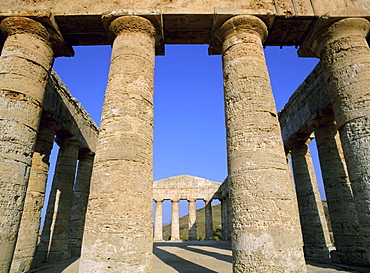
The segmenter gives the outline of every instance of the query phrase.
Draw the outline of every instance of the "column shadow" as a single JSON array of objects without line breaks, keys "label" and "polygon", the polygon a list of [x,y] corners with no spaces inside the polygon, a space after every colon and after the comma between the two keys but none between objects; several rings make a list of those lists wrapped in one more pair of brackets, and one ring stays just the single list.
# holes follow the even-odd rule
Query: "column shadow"
[{"label": "column shadow", "polygon": [[165,246],[178,247],[184,249],[185,247],[186,246],[182,243],[173,243],[169,244],[165,243],[155,243],[153,248],[153,252],[155,256],[157,256],[160,260],[168,265],[177,271],[181,273],[218,273],[218,272],[207,268],[182,258],[165,250],[158,248],[158,246]]}]

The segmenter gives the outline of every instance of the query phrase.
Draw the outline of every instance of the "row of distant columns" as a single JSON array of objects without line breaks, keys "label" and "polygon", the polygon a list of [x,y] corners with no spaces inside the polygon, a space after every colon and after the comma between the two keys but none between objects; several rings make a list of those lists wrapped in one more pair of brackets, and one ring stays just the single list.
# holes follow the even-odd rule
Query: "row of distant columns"
[{"label": "row of distant columns", "polygon": [[[290,182],[281,137],[262,46],[268,34],[265,22],[254,16],[241,15],[230,18],[215,31],[215,35],[221,43],[223,62],[230,193],[233,237],[233,264],[235,273],[248,270],[306,272],[293,187]],[[112,22],[109,29],[114,37],[111,65],[101,124],[100,139],[93,174],[93,181],[80,267],[81,272],[107,272],[111,271],[150,272],[152,251],[151,221],[152,181],[153,78],[156,28],[149,20],[139,16],[121,16]],[[20,17],[2,19],[1,30],[7,37],[1,53],[0,105],[2,109],[0,121],[2,156],[0,160],[2,205],[1,209],[0,248],[2,252],[0,263],[0,272],[8,272],[13,255],[26,193],[31,163],[41,112],[41,108],[46,81],[55,55],[50,29],[31,19]],[[370,23],[365,19],[342,19],[332,24],[324,25],[305,42],[310,50],[321,60],[340,136],[349,176],[351,183],[361,233],[368,256],[370,252],[370,184],[368,180],[370,176],[370,109],[369,105],[370,67],[369,47],[366,41]]]},{"label": "row of distant columns", "polygon": [[[189,214],[188,227],[188,240],[197,240],[196,211],[196,199],[188,199],[188,210]],[[172,204],[172,208],[171,212],[172,217],[171,228],[171,241],[176,241],[180,240],[180,236],[179,215],[179,211],[178,206],[179,200],[171,200]],[[162,241],[163,239],[162,227],[163,223],[162,218],[162,202],[165,200],[154,200],[156,204],[155,212],[154,227],[154,241]],[[214,239],[213,223],[212,210],[211,200],[204,200],[205,204],[205,239],[210,240]],[[225,197],[221,203],[221,220],[223,229],[225,229],[225,234],[223,234],[224,238],[222,239],[228,240],[230,236],[229,233],[231,231],[226,231],[227,227],[229,226],[230,218],[227,212],[229,210],[228,205]]]}]

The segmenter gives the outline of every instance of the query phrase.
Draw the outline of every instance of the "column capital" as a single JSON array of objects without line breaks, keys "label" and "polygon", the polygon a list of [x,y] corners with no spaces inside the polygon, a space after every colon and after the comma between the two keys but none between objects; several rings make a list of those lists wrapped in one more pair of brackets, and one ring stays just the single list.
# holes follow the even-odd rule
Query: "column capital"
[{"label": "column capital", "polygon": [[369,32],[370,28],[370,23],[367,19],[363,18],[346,18],[335,22],[329,21],[326,19],[320,18],[305,39],[302,44],[298,51],[298,55],[301,57],[315,57],[320,58],[321,53],[324,48],[329,44],[337,40],[345,37],[354,36],[362,36],[366,38]]},{"label": "column capital", "polygon": [[196,202],[196,199],[195,198],[191,198],[186,200],[189,202]]},{"label": "column capital", "polygon": [[263,43],[267,37],[268,33],[268,29],[265,23],[259,18],[255,16],[249,15],[238,15],[229,19],[222,24],[214,33],[214,40],[211,46],[210,51],[214,51],[221,54],[227,50],[227,49],[236,44],[242,43],[255,42],[251,41],[251,37],[245,35],[246,33],[251,34],[255,34],[261,41]]},{"label": "column capital", "polygon": [[152,199],[157,203],[161,203],[165,200],[162,199]]},{"label": "column capital", "polygon": [[48,44],[51,49],[52,47],[55,57],[62,56],[67,56],[69,57],[74,55],[72,47],[68,47],[65,43],[63,38],[58,29],[55,22],[52,17],[51,12],[41,16],[42,21],[46,21],[46,24],[42,23],[37,20],[22,16],[10,16],[3,19],[0,24],[0,29],[1,33],[5,36],[9,36],[17,34],[25,34],[25,33],[36,36],[47,44]]},{"label": "column capital", "polygon": [[164,55],[164,46],[163,21],[161,12],[157,10],[152,10],[149,14],[147,10],[135,10],[136,11],[130,10],[115,10],[111,12],[103,14],[102,18],[102,22],[108,35],[109,40],[113,43],[114,39],[119,35],[124,33],[133,32],[143,32],[155,39],[156,55]]},{"label": "column capital", "polygon": [[90,151],[79,151],[78,160],[91,161],[93,161],[95,156],[95,153]]},{"label": "column capital", "polygon": [[181,200],[177,199],[171,199],[171,202],[179,202]]}]

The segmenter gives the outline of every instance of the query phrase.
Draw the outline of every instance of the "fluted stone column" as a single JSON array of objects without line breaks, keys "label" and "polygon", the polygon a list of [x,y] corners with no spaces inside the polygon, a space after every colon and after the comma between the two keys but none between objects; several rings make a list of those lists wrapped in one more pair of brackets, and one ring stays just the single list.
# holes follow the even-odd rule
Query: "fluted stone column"
[{"label": "fluted stone column", "polygon": [[0,272],[9,272],[15,246],[24,203],[33,152],[41,114],[44,92],[48,76],[53,62],[54,56],[49,32],[42,24],[31,19],[23,17],[9,17],[2,20],[0,26],[1,32],[7,37],[3,46],[0,59],[0,171],[0,192],[1,196],[0,215]]},{"label": "fluted stone column", "polygon": [[307,143],[298,143],[296,146],[292,147],[291,152],[292,164],[297,197],[302,230],[304,245],[304,250],[306,258],[330,258],[330,248],[332,245],[330,240],[330,236],[317,183],[312,160]]},{"label": "fluted stone column", "polygon": [[101,122],[98,145],[95,160],[84,235],[80,268],[80,272],[151,272],[152,258],[152,196],[153,166],[152,161],[153,139],[153,85],[155,46],[155,29],[150,21],[144,18],[136,16],[123,16],[114,20],[109,27],[111,33],[115,35],[112,52],[111,63]]},{"label": "fluted stone column", "polygon": [[302,241],[298,215],[294,205],[294,187],[289,180],[280,129],[263,51],[262,44],[267,35],[267,27],[258,17],[242,15],[233,17],[225,22],[215,33],[217,39],[222,41],[224,83],[229,177],[233,236],[233,272],[257,271],[262,272],[305,272],[306,268],[302,248]]},{"label": "fluted stone column", "polygon": [[30,271],[36,249],[39,234],[41,218],[41,210],[43,206],[49,167],[49,159],[54,141],[55,129],[53,122],[41,119],[40,128],[38,132],[35,148],[32,158],[32,163],[28,185],[22,217],[19,229],[18,238],[10,272],[14,273]]},{"label": "fluted stone column", "polygon": [[171,241],[176,241],[180,240],[179,225],[179,209],[178,204],[179,206],[179,200],[171,200],[172,204],[172,213],[171,232]]},{"label": "fluted stone column", "polygon": [[[336,120],[351,183],[360,226],[360,232],[370,258],[370,185],[369,181],[370,173],[370,61],[370,50],[366,38],[370,29],[370,22],[362,18],[345,18],[329,25],[318,26],[316,30],[304,44],[300,52],[300,56],[315,56],[320,58],[327,87]],[[312,54],[308,54],[309,49]]]},{"label": "fluted stone column", "polygon": [[162,228],[163,223],[162,210],[162,206],[163,200],[155,200],[156,206],[155,210],[155,214],[154,233],[154,240],[157,241],[163,241],[163,226]]},{"label": "fluted stone column", "polygon": [[189,199],[188,202],[189,219],[188,226],[189,233],[188,234],[188,240],[195,240],[197,239],[197,235],[196,216],[196,199]]},{"label": "fluted stone column", "polygon": [[70,225],[73,197],[73,191],[78,155],[79,142],[73,137],[69,138],[58,138],[56,141],[60,148],[59,149],[54,175],[46,212],[44,226],[41,237],[41,241],[38,247],[39,256],[51,263],[62,261],[68,259],[71,255],[68,245],[68,240],[70,229]]},{"label": "fluted stone column", "polygon": [[224,198],[220,199],[221,203],[221,210],[222,228],[222,240],[230,240],[231,233],[230,226],[230,212],[229,199],[226,195]]},{"label": "fluted stone column", "polygon": [[326,121],[321,121],[319,126],[315,129],[316,142],[319,156],[320,164],[330,217],[333,233],[336,251],[331,253],[331,257],[333,261],[348,264],[356,264],[365,265],[369,263],[362,241],[359,235],[359,224],[356,210],[354,202],[351,184],[348,177],[347,170],[340,141],[335,122],[331,119]]},{"label": "fluted stone column", "polygon": [[205,239],[208,240],[212,240],[214,239],[213,230],[213,226],[212,207],[212,203],[211,205],[212,199],[210,200],[204,200],[205,204]]},{"label": "fluted stone column", "polygon": [[81,255],[81,251],[83,234],[85,223],[85,219],[88,200],[90,188],[90,184],[92,172],[95,153],[88,151],[80,151],[78,158],[79,161],[78,164],[76,180],[73,191],[73,201],[71,214],[71,218],[69,240],[69,248],[71,252],[71,256],[75,257],[79,257]]}]

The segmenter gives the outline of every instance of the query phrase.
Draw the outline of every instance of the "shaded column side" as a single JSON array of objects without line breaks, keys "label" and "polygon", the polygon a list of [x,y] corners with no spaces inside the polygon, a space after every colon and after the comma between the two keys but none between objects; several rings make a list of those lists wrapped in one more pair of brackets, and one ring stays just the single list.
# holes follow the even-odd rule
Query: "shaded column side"
[{"label": "shaded column side", "polygon": [[233,268],[234,272],[306,272],[298,214],[295,205],[293,184],[289,181],[287,167],[280,130],[263,51],[262,44],[267,35],[267,29],[265,25],[259,18],[252,16],[235,16],[227,21],[217,30],[216,35],[222,42],[224,83],[227,139],[228,165],[232,222],[232,232]]},{"label": "shaded column side", "polygon": [[205,239],[208,240],[212,240],[214,239],[213,232],[213,226],[212,207],[212,199],[210,200],[204,200],[205,204]]},{"label": "shaded column side", "polygon": [[364,265],[368,264],[367,256],[359,232],[359,224],[353,196],[351,184],[348,177],[347,170],[336,124],[333,119],[321,120],[319,125],[315,130],[316,141],[320,163],[321,170],[327,201],[336,250],[331,256],[333,261],[348,264],[355,264]]},{"label": "shaded column side", "polygon": [[78,165],[77,170],[76,181],[73,190],[73,201],[71,210],[71,214],[69,239],[69,248],[71,252],[71,257],[78,257],[81,255],[81,251],[83,234],[85,223],[85,219],[89,194],[90,190],[90,184],[92,172],[95,153],[88,151],[80,151],[78,157]]},{"label": "shaded column side", "polygon": [[317,258],[322,259],[329,258],[332,245],[321,199],[311,156],[307,142],[305,143],[298,142],[296,145],[291,148],[291,152],[292,164],[298,204],[304,244],[304,252],[306,258]]}]

